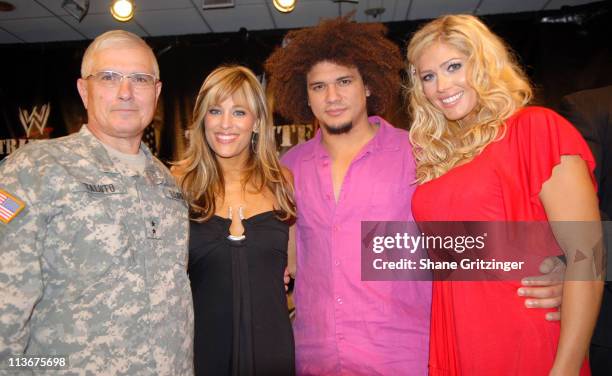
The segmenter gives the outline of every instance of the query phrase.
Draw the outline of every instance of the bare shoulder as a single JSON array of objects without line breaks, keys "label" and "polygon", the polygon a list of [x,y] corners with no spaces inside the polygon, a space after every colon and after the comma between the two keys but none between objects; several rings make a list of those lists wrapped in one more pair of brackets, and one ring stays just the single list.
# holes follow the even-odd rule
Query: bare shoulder
[{"label": "bare shoulder", "polygon": [[284,166],[281,166],[281,172],[287,181],[293,184],[294,180],[293,174],[292,173],[290,169]]},{"label": "bare shoulder", "polygon": [[179,181],[182,176],[185,175],[185,162],[181,161],[172,164],[169,169],[171,174],[174,178],[175,180]]}]

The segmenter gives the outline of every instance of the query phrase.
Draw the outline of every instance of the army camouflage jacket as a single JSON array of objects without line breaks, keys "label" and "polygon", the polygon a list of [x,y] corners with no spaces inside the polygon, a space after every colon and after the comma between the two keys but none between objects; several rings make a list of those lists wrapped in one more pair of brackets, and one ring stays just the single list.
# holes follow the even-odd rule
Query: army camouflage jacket
[{"label": "army camouflage jacket", "polygon": [[0,165],[0,193],[5,192],[18,203],[23,203],[23,209],[10,220],[0,222],[0,362],[10,356],[24,354],[68,356],[69,370],[65,374],[160,375],[192,375],[193,317],[192,299],[186,270],[188,233],[188,214],[186,205],[168,170],[142,145],[147,161],[144,175],[121,173],[114,165],[102,144],[83,126],[80,132],[66,137],[29,144],[15,152]]}]

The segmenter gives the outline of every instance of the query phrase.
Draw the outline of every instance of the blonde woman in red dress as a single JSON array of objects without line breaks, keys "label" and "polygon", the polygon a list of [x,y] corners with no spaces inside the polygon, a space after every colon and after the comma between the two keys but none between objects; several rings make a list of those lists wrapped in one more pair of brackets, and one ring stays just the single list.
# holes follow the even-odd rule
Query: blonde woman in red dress
[{"label": "blonde woman in red dress", "polygon": [[[409,99],[414,121],[410,132],[417,164],[417,187],[413,199],[413,213],[416,221],[550,221],[600,221],[593,178],[594,161],[587,145],[571,124],[551,110],[540,107],[526,107],[532,97],[532,90],[525,75],[502,40],[475,17],[466,15],[443,16],[423,26],[412,38],[407,48],[410,73]],[[590,375],[585,357],[600,303],[602,285],[601,281],[565,281],[560,323],[547,321],[535,310],[524,310],[524,299],[515,293],[521,281],[435,281],[433,290],[429,375]],[[570,251],[566,258],[573,259]]]}]

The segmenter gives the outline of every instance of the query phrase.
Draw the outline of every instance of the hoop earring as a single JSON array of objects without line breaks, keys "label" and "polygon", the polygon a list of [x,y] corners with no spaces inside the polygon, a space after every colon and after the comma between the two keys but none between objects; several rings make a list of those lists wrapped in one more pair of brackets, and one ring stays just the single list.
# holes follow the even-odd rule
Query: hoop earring
[{"label": "hoop earring", "polygon": [[258,132],[254,132],[252,133],[251,142],[251,149],[254,154],[257,154],[258,139],[259,137]]}]

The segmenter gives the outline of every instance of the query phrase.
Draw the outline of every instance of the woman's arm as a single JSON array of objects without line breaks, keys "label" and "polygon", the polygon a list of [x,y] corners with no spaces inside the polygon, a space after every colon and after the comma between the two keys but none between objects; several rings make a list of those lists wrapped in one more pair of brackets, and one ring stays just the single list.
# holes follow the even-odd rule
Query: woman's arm
[{"label": "woman's arm", "polygon": [[296,241],[295,237],[296,233],[296,226],[294,223],[289,229],[288,255],[288,264],[287,269],[291,277],[295,279],[297,269],[296,256]]},{"label": "woman's arm", "polygon": [[564,251],[568,262],[563,292],[563,304],[561,310],[561,332],[557,351],[551,375],[578,375],[586,355],[599,310],[603,285],[596,260],[596,247],[601,239],[601,229],[597,198],[586,164],[579,156],[562,156],[560,164],[555,167],[549,180],[545,182],[539,195],[558,243]]},{"label": "woman's arm", "polygon": [[[289,229],[288,252],[288,263],[286,273],[288,273],[291,277],[295,279],[297,267],[296,256],[296,224],[294,219]],[[294,178],[292,172],[287,168],[282,165],[281,170],[285,178],[293,188],[294,184]]]}]

